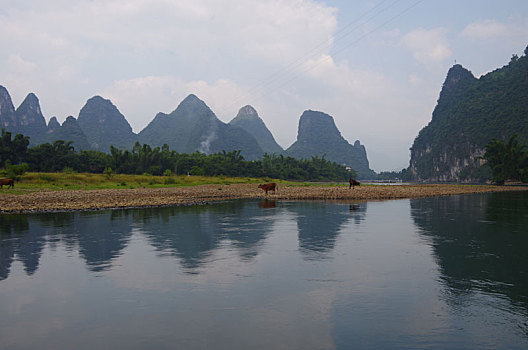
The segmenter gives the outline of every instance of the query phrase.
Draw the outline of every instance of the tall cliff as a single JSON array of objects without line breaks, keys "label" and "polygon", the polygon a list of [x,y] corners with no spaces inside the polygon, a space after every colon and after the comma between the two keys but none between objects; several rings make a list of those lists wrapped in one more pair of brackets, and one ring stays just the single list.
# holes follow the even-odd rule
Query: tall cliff
[{"label": "tall cliff", "polygon": [[374,171],[370,169],[365,147],[357,140],[352,146],[341,134],[334,123],[334,119],[329,115],[322,112],[307,110],[302,115],[299,121],[298,133],[297,140],[286,151],[286,155],[296,158],[303,159],[301,158],[309,159],[313,156],[321,157],[324,155],[327,160],[336,162],[350,167],[355,170],[360,178],[373,178],[375,175]]},{"label": "tall cliff", "polygon": [[518,134],[521,142],[528,143],[528,67],[527,48],[524,55],[520,57],[514,55],[508,65],[482,76],[478,79],[473,76],[471,72],[457,64],[450,69],[444,83],[430,123],[420,131],[411,148],[411,155],[409,171],[414,180],[441,182],[470,182],[482,180],[489,176],[487,168],[480,166],[484,163],[479,157],[483,155],[485,146],[492,138],[507,140],[512,134]]}]

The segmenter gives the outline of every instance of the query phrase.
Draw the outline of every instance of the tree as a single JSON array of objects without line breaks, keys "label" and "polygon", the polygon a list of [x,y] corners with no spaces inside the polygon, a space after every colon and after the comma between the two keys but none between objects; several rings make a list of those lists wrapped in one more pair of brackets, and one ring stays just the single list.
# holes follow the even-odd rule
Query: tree
[{"label": "tree", "polygon": [[70,167],[75,169],[79,168],[77,162],[78,158],[71,141],[66,142],[61,140],[53,141],[53,144],[47,143],[30,148],[27,155],[28,163],[31,171],[39,171],[48,172],[61,171],[66,167]]},{"label": "tree", "polygon": [[482,158],[486,160],[486,165],[491,169],[492,175],[492,181],[498,184],[503,184],[505,180],[526,180],[526,176],[528,175],[528,168],[527,166],[528,154],[525,150],[527,145],[520,144],[517,138],[517,134],[510,137],[507,143],[493,138],[486,146],[486,151]]},{"label": "tree", "polygon": [[7,160],[12,164],[18,164],[24,160],[26,156],[29,143],[29,137],[25,136],[21,134],[16,134],[14,139],[12,140],[12,132],[7,132],[2,128],[0,139],[0,167],[4,167]]}]

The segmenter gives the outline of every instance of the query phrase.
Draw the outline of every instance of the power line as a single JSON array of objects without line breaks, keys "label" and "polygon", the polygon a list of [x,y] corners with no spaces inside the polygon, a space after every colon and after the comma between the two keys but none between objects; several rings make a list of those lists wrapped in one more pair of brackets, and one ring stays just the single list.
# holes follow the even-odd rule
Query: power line
[{"label": "power line", "polygon": [[[366,37],[380,29],[389,23],[400,17],[407,12],[416,6],[420,3],[426,0],[418,0],[410,6],[406,8],[380,25],[376,27],[370,31],[364,34],[354,41],[343,47],[335,52],[336,55],[344,51],[350,47],[356,44]],[[318,66],[322,63],[329,60],[329,58],[324,58],[313,65],[301,71],[290,79],[284,83],[276,87],[280,88],[288,84],[299,77],[300,75],[308,72],[312,70]],[[261,98],[265,95],[258,97]]]},{"label": "power line", "polygon": [[[245,95],[235,100],[228,106],[225,109],[231,108],[232,106],[240,104],[241,101],[259,92],[259,90],[263,90],[267,87],[272,85],[277,81],[281,80],[290,73],[294,73],[297,68],[302,65],[311,58],[323,52],[339,41],[343,40],[355,31],[371,21],[375,18],[402,0],[394,0],[385,7],[381,6],[389,0],[383,0],[376,5],[368,10],[352,21],[347,24],[334,34],[333,41],[327,40],[321,42],[309,50],[304,54],[276,72],[272,74],[266,79],[252,87]],[[362,19],[373,12],[376,12],[362,23],[357,23]],[[348,29],[355,24],[354,28]]]},{"label": "power line", "polygon": [[[255,99],[261,99],[271,93],[268,88],[279,83],[274,89],[277,89],[285,86],[297,79],[302,75],[314,69],[323,63],[328,61],[331,57],[324,58],[314,63],[314,64],[299,71],[298,68],[305,64],[311,58],[317,55],[330,47],[337,42],[343,40],[359,28],[367,24],[382,13],[391,8],[402,0],[396,0],[392,2],[385,7],[381,6],[388,1],[384,0],[364,13],[353,21],[347,24],[335,34],[333,43],[326,41],[322,42],[297,59],[268,77],[269,78],[251,88],[248,93],[232,102],[230,105],[224,108],[226,112],[234,106],[240,104],[242,100],[246,99],[252,96]],[[353,41],[334,51],[334,56],[346,50],[355,45],[367,37],[403,15],[426,0],[419,0],[406,7],[401,11],[373,29],[363,34]],[[361,23],[358,22],[378,8],[378,11],[371,16],[365,21]],[[292,77],[281,83],[280,82],[290,75]],[[359,23],[349,31],[348,28],[357,23]]]}]

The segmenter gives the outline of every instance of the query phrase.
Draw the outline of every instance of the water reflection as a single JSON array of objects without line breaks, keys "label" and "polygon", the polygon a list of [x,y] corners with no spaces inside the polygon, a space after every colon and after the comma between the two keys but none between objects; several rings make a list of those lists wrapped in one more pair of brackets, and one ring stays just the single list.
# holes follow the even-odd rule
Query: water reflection
[{"label": "water reflection", "polygon": [[448,300],[456,304],[465,299],[460,296],[481,293],[489,295],[505,295],[515,304],[520,304],[528,311],[528,255],[526,249],[528,245],[528,196],[523,192],[514,194],[497,193],[481,196],[462,196],[440,197],[411,201],[412,216],[416,225],[422,229],[422,235],[430,241],[441,270],[441,277],[448,288]]},{"label": "water reflection", "polygon": [[69,251],[78,250],[91,271],[100,271],[109,268],[111,261],[117,257],[126,245],[131,233],[130,224],[125,221],[114,221],[108,220],[108,214],[103,214],[96,212],[81,212],[79,213],[43,214],[31,215],[6,215],[2,217],[0,249],[0,278],[4,279],[8,277],[9,270],[15,256],[23,263],[27,274],[32,275],[37,270],[42,251],[46,244],[53,246],[62,243]]},{"label": "water reflection", "polygon": [[276,206],[276,201],[274,200],[270,200],[266,199],[260,202],[259,202],[258,206],[261,208],[275,208]]},{"label": "water reflection", "polygon": [[[358,224],[365,218],[367,203],[329,206],[324,203],[308,202],[291,206],[282,206],[273,200],[265,200],[252,207],[243,201],[232,201],[210,206],[195,206],[106,211],[26,215],[4,215],[1,222],[0,259],[0,279],[6,279],[15,257],[23,263],[27,274],[33,274],[38,267],[40,256],[44,246],[62,244],[70,251],[78,251],[90,270],[96,272],[110,269],[114,260],[119,257],[128,245],[133,232],[141,232],[149,242],[162,256],[174,256],[188,272],[198,273],[200,268],[209,262],[210,258],[223,242],[228,242],[243,260],[251,261],[257,256],[260,248],[273,226],[278,214],[285,211],[294,217],[297,223],[299,248],[307,259],[317,259],[325,257],[335,246],[341,227],[351,219]],[[273,208],[278,211],[266,210]]]},{"label": "water reflection", "polygon": [[[189,270],[195,270],[203,266],[223,241],[227,241],[244,260],[252,260],[258,253],[258,249],[273,224],[273,212],[263,211],[260,206],[248,206],[239,200],[211,206],[174,207],[100,212],[89,212],[25,215],[4,215],[0,223],[0,279],[6,279],[15,257],[23,263],[27,274],[31,275],[37,270],[42,250],[46,244],[55,245],[61,243],[70,251],[77,250],[90,270],[94,272],[108,270],[115,259],[120,256],[129,243],[130,237],[135,230],[146,236],[150,244],[162,255],[170,255],[178,258],[183,267]],[[265,206],[270,207],[276,203],[270,200]]]},{"label": "water reflection", "polygon": [[64,235],[75,237],[78,242],[79,250],[80,254],[84,259],[90,270],[95,271],[102,271],[110,268],[113,260],[120,255],[123,249],[127,246],[131,234],[131,226],[130,221],[126,218],[119,220],[109,220],[112,214],[108,213],[103,215],[95,212],[81,212],[76,218],[75,223],[68,228]]},{"label": "water reflection", "polygon": [[0,298],[0,348],[78,349],[107,348],[172,348],[331,349],[456,348],[461,349],[524,348],[528,345],[526,229],[528,222],[528,205],[526,195],[490,195],[442,197],[428,199],[357,203],[265,201],[229,201],[212,205],[38,215],[9,215],[0,217]]},{"label": "water reflection", "polygon": [[272,214],[247,205],[240,201],[234,201],[208,207],[191,206],[178,208],[172,207],[150,210],[134,211],[134,220],[136,225],[141,224],[141,232],[148,237],[149,241],[160,253],[172,255],[180,259],[182,265],[187,269],[194,270],[204,265],[213,253],[220,245],[222,241],[228,241],[233,247],[237,248],[241,256],[246,259],[250,259],[257,255],[260,242],[264,240],[274,220],[268,219]]},{"label": "water reflection", "polygon": [[29,275],[34,274],[38,268],[40,255],[45,243],[43,236],[42,227],[38,225],[29,230],[30,226],[26,216],[22,215],[3,216],[0,225],[1,234],[0,247],[0,279],[4,279],[8,277],[10,267],[16,256],[18,260],[23,263],[25,272]]},{"label": "water reflection", "polygon": [[358,225],[365,219],[365,215],[367,210],[367,202],[364,202],[360,203],[355,203],[349,204],[349,208],[350,214],[351,214],[355,224]]},{"label": "water reflection", "polygon": [[328,205],[323,202],[303,202],[296,205],[290,209],[296,214],[298,232],[299,248],[306,259],[317,259],[324,258],[335,246],[338,237],[344,224],[351,220],[351,215],[357,225],[365,218],[367,203],[344,205]]}]

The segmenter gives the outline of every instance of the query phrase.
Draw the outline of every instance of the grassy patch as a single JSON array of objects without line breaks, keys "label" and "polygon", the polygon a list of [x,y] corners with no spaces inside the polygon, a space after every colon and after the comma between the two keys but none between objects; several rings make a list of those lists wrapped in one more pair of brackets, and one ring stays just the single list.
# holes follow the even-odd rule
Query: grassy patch
[{"label": "grassy patch", "polygon": [[[220,176],[220,177],[173,175],[167,176],[138,175],[114,174],[110,177],[105,174],[77,173],[73,172],[62,172],[60,173],[26,173],[15,184],[15,188],[8,191],[5,187],[0,193],[7,193],[18,194],[38,191],[74,190],[111,189],[136,188],[151,188],[170,187],[193,186],[208,184],[228,185],[242,183],[260,183],[267,182],[262,179],[257,178]],[[282,182],[279,180],[273,180],[276,182]]]}]

